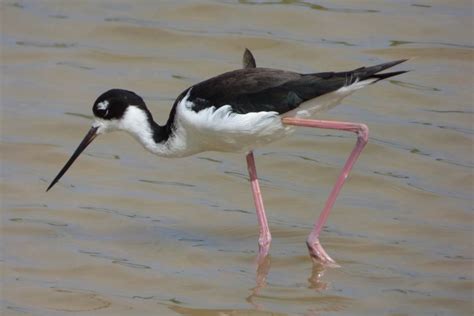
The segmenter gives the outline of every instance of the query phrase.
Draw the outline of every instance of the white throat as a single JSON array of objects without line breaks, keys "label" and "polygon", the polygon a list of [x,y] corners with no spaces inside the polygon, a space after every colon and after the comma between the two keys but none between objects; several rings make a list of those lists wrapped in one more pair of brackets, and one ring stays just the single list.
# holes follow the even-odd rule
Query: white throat
[{"label": "white throat", "polygon": [[123,116],[120,120],[110,120],[96,119],[93,126],[99,126],[98,132],[99,134],[121,130],[129,133],[149,151],[160,156],[168,156],[172,155],[168,146],[168,141],[164,141],[160,143],[156,143],[153,137],[153,130],[147,114],[143,110],[136,106],[130,105],[127,108]]}]

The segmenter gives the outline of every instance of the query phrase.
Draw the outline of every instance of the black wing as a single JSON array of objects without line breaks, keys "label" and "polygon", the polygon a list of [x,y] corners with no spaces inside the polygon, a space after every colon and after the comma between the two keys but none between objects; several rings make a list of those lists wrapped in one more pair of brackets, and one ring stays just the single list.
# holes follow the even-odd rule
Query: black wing
[{"label": "black wing", "polygon": [[235,113],[245,114],[250,112],[273,111],[281,114],[293,110],[303,102],[334,91],[344,86],[367,79],[377,79],[377,81],[406,72],[402,71],[378,74],[382,70],[392,67],[407,60],[400,60],[369,67],[364,67],[346,72],[328,72],[308,74],[301,74],[293,72],[264,68],[248,68],[231,71],[209,79],[195,85],[182,92],[176,100],[172,109],[168,123],[172,123],[174,119],[175,108],[182,98],[186,96],[190,90],[189,100],[194,104],[192,109],[197,112],[212,106],[218,108],[225,105],[230,105]]}]

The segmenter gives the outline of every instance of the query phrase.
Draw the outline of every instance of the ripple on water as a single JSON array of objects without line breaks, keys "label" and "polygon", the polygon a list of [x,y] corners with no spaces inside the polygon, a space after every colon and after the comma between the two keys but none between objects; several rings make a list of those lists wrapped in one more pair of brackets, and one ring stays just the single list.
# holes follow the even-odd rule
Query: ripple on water
[{"label": "ripple on water", "polygon": [[31,41],[18,41],[15,43],[19,46],[22,46],[40,48],[57,48],[61,49],[68,48],[73,48],[77,46],[77,44],[75,43],[55,42],[51,42]]},{"label": "ripple on water", "polygon": [[310,1],[294,0],[269,1],[251,0],[239,0],[239,3],[243,4],[252,5],[293,5],[306,7],[315,10],[332,12],[349,13],[375,13],[380,12],[379,10],[369,9],[350,8],[344,7],[339,7],[335,6],[333,7],[329,7],[317,4]]},{"label": "ripple on water", "polygon": [[[220,314],[291,315],[341,314],[346,315],[472,315],[472,195],[470,191],[473,166],[470,148],[472,137],[472,79],[471,3],[392,1],[367,5],[368,1],[339,2],[320,0],[141,1],[139,6],[125,0],[96,4],[91,1],[10,1],[2,5],[4,87],[2,91],[2,245],[6,255],[0,259],[5,278],[3,305],[7,313],[39,315],[86,314],[153,314],[214,315]],[[52,152],[81,130],[67,128],[63,120],[82,123],[93,118],[86,102],[112,86],[140,91],[154,108],[153,112],[163,122],[175,97],[184,87],[216,74],[240,67],[244,46],[253,51],[260,66],[309,72],[344,69],[387,59],[417,56],[399,70],[410,69],[408,74],[357,92],[329,113],[320,113],[320,118],[361,121],[373,126],[369,143],[337,201],[322,235],[322,243],[342,268],[313,271],[303,242],[355,140],[355,135],[302,129],[286,140],[269,145],[261,154],[262,189],[273,234],[272,265],[263,276],[254,264],[257,249],[258,229],[243,155],[204,153],[190,159],[166,162],[139,150],[129,157],[128,137],[116,134],[93,144],[85,153],[102,158],[91,164],[79,159],[71,174],[89,184],[91,174],[97,172],[98,181],[88,188],[59,183],[61,190],[45,193],[50,175],[65,162]],[[117,175],[102,168],[108,162],[121,170]],[[110,138],[122,147],[108,151]]]},{"label": "ripple on water", "polygon": [[138,181],[146,183],[153,184],[168,186],[188,187],[196,187],[196,185],[186,183],[170,181],[153,180],[143,179],[139,179]]},{"label": "ripple on water", "polygon": [[124,266],[137,269],[151,269],[151,267],[147,265],[130,262],[130,260],[126,258],[118,257],[101,253],[102,252],[93,251],[79,250],[78,252],[80,253],[89,255],[89,256],[108,260],[112,263],[114,264],[118,264]]}]

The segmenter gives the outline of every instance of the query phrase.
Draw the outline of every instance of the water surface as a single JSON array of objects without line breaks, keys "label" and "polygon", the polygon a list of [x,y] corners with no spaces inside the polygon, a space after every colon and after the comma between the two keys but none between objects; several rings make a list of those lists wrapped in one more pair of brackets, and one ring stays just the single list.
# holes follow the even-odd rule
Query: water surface
[{"label": "water surface", "polygon": [[[2,43],[1,135],[2,265],[1,301],[3,315],[63,315],[75,312],[90,315],[472,315],[473,284],[473,93],[472,3],[468,1],[137,1],[5,1],[1,5]],[[243,154],[203,153],[189,158],[168,160],[147,153],[129,136],[119,133],[99,137],[54,189],[45,194],[47,186],[90,127],[92,101],[109,88],[127,88],[143,96],[158,122],[166,121],[173,100],[183,89],[210,76],[241,67],[241,57],[245,46],[253,51],[259,65],[305,72],[344,70],[401,58],[413,58],[399,68],[414,71],[359,91],[319,118],[363,122],[370,126],[370,140],[334,207],[321,241],[342,268],[321,269],[312,266],[304,242],[354,141],[354,135],[322,130],[300,129],[292,136],[256,151],[256,158],[273,238],[271,258],[257,268],[255,261],[258,231]]]}]

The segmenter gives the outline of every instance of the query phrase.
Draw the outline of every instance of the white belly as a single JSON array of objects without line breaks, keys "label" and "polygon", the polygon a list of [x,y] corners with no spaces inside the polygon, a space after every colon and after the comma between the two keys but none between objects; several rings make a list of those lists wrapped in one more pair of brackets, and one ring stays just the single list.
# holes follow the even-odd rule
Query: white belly
[{"label": "white belly", "polygon": [[281,138],[291,132],[293,128],[282,124],[280,115],[276,112],[256,112],[244,114],[232,113],[232,108],[228,105],[220,107],[217,110],[213,107],[196,112],[185,106],[185,104],[179,104],[177,108],[174,136],[169,139],[169,144],[176,156],[186,156],[205,151],[239,152],[247,151],[266,144]]}]

